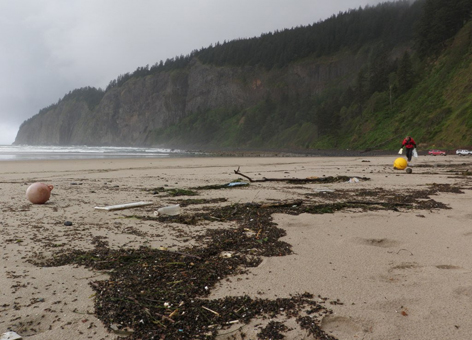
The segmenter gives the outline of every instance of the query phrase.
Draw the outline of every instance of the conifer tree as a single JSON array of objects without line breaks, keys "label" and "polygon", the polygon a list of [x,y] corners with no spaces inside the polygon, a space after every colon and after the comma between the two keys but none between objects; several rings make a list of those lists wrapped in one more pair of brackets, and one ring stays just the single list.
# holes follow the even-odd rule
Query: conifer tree
[{"label": "conifer tree", "polygon": [[412,63],[410,55],[406,50],[401,60],[400,61],[397,72],[397,76],[398,90],[400,94],[404,93],[409,90],[412,86],[414,81],[414,75]]}]

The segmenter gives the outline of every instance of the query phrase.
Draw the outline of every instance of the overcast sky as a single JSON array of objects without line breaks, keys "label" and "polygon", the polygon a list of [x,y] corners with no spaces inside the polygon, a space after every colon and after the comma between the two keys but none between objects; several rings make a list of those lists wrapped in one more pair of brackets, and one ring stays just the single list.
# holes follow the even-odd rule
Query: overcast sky
[{"label": "overcast sky", "polygon": [[72,89],[88,86],[105,88],[110,81],[127,72],[132,72],[138,67],[149,65],[180,55],[187,55],[193,50],[226,40],[259,36],[263,33],[315,23],[339,12],[384,2],[377,0],[154,0],[0,0],[0,144],[12,144],[21,122],[38,113],[40,109],[55,103]]}]

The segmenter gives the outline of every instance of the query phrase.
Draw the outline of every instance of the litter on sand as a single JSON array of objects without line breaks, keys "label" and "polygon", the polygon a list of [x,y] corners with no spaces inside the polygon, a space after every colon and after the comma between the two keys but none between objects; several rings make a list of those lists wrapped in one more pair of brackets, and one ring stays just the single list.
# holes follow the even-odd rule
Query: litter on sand
[{"label": "litter on sand", "polygon": [[2,334],[2,337],[1,335],[0,340],[17,340],[24,339],[21,336],[16,333],[12,331],[8,331],[8,332]]},{"label": "litter on sand", "polygon": [[355,177],[351,178],[350,178],[348,182],[349,183],[358,183],[359,181],[359,179]]},{"label": "litter on sand", "polygon": [[246,182],[232,182],[227,184],[228,187],[239,186],[245,186],[250,184]]},{"label": "litter on sand", "polygon": [[131,203],[116,205],[100,207],[98,206],[94,208],[100,210],[105,210],[109,211],[114,210],[128,209],[129,208],[140,207],[144,206],[151,205],[154,203],[152,202],[133,202],[135,203]]},{"label": "litter on sand", "polygon": [[163,215],[174,216],[178,215],[181,213],[181,209],[179,204],[175,205],[172,205],[160,208],[156,211],[154,213],[155,216],[165,216]]},{"label": "litter on sand", "polygon": [[314,191],[319,192],[333,192],[336,190],[324,188],[315,188]]}]

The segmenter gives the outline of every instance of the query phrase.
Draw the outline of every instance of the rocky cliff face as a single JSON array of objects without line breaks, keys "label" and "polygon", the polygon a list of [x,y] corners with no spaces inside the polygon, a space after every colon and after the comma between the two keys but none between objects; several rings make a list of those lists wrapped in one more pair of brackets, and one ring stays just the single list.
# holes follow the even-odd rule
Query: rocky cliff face
[{"label": "rocky cliff face", "polygon": [[63,99],[57,104],[24,122],[20,128],[14,144],[45,145],[94,145],[139,146],[151,145],[152,141],[149,137],[154,131],[174,124],[190,114],[225,107],[238,107],[242,109],[254,105],[268,96],[276,97],[283,93],[289,96],[305,97],[318,93],[333,83],[348,85],[368,58],[364,55],[345,54],[332,59],[300,62],[283,69],[268,71],[252,67],[242,68],[220,67],[204,65],[194,59],[185,70],[165,72],[145,77],[132,78],[121,86],[109,89],[98,104],[92,108],[83,101],[76,99]]}]

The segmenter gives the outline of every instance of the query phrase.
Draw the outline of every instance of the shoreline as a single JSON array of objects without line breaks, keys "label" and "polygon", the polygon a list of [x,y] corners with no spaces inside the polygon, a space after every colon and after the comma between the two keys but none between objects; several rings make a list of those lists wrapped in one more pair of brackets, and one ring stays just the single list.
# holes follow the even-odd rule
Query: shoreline
[{"label": "shoreline", "polygon": [[[468,245],[472,232],[470,225],[470,204],[472,200],[472,158],[420,156],[411,173],[392,170],[393,160],[399,155],[369,156],[364,154],[356,157],[216,157],[19,161],[1,162],[0,187],[3,220],[0,224],[2,248],[0,334],[10,330],[32,340],[77,338],[114,339],[124,327],[107,329],[96,313],[94,282],[106,282],[112,274],[72,263],[55,267],[33,266],[30,259],[49,259],[58,252],[66,254],[74,250],[92,251],[101,245],[114,249],[138,249],[142,246],[174,252],[212,246],[197,240],[209,230],[230,230],[239,226],[238,222],[217,216],[219,209],[246,205],[263,216],[260,205],[272,205],[270,216],[277,227],[286,232],[278,241],[289,244],[293,252],[284,256],[261,256],[261,263],[240,273],[234,273],[210,286],[208,298],[213,301],[227,297],[246,296],[271,300],[290,297],[307,292],[327,299],[324,307],[332,311],[317,318],[321,330],[336,339],[375,339],[392,337],[425,340],[435,338],[467,339],[472,332],[472,323],[467,316],[472,294],[472,263]],[[25,200],[25,190],[34,180],[54,184],[51,199],[44,205],[33,205]],[[253,339],[269,322],[257,318],[248,324],[238,323],[220,332],[240,339],[242,332]],[[308,332],[290,318],[282,315],[275,319],[294,328],[284,333],[289,339],[305,339]],[[154,212],[160,207],[180,203],[182,211],[180,219],[156,218]],[[135,202],[150,201],[151,206],[108,212],[96,210],[93,207]],[[257,181],[232,189],[207,187],[245,179],[235,173],[240,167],[240,172]],[[257,223],[264,227],[267,222],[248,217],[242,228],[255,230],[246,237],[257,237]],[[308,210],[319,205],[337,207],[342,210],[321,214]],[[300,206],[278,207],[281,203],[302,201]],[[256,253],[265,238],[258,238],[252,247]],[[290,179],[312,178],[312,182],[290,183]],[[247,246],[235,251],[242,258]],[[322,180],[335,177],[343,180],[330,182]],[[348,183],[346,178],[367,179]]]}]

